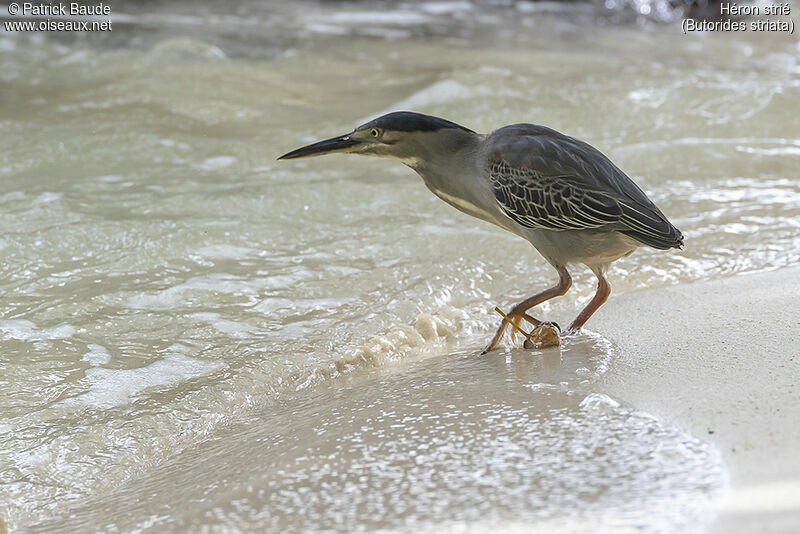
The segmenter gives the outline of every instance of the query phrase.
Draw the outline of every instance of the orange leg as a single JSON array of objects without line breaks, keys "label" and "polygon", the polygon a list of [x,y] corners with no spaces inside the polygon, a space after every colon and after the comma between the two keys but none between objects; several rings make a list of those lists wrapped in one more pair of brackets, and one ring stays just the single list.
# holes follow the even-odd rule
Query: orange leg
[{"label": "orange leg", "polygon": [[572,282],[571,278],[565,267],[558,268],[559,276],[559,282],[557,286],[550,288],[524,300],[512,308],[507,317],[502,320],[501,324],[490,342],[482,352],[483,355],[494,349],[498,344],[501,339],[506,328],[510,321],[514,321],[518,324],[522,318],[537,327],[542,322],[532,317],[525,312],[531,308],[546,301],[559,296],[563,296],[571,286]]},{"label": "orange leg", "polygon": [[603,273],[597,273],[598,279],[598,285],[596,293],[589,303],[579,314],[569,327],[568,332],[574,332],[580,329],[586,322],[597,310],[600,306],[606,302],[611,292],[611,288]]}]

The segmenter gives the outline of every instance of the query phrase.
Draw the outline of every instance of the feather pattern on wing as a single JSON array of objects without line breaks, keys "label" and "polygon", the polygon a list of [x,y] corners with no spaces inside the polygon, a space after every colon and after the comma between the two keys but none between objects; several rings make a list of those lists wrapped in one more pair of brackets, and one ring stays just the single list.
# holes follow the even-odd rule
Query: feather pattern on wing
[{"label": "feather pattern on wing", "polygon": [[586,143],[541,126],[521,124],[505,127],[491,134],[487,140],[487,170],[495,197],[506,215],[524,227],[554,230],[616,230],[652,247],[663,249],[683,246],[682,235],[634,182],[600,152]]}]

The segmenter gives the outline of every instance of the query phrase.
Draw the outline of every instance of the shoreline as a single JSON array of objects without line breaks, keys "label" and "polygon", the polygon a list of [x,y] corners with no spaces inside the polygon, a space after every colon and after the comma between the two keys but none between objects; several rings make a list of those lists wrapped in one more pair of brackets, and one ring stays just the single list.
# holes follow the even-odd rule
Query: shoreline
[{"label": "shoreline", "polygon": [[[793,387],[800,375],[800,358],[790,356],[799,339],[800,327],[790,308],[800,297],[800,268],[794,268],[710,281],[703,281],[618,296],[602,308],[591,328],[603,336],[582,336],[557,358],[520,349],[478,357],[475,347],[451,347],[433,356],[391,368],[372,368],[300,390],[234,424],[219,427],[212,437],[176,453],[144,476],[135,477],[109,491],[69,504],[51,517],[21,527],[31,532],[138,530],[155,514],[163,518],[159,531],[180,532],[200,526],[222,528],[233,517],[251,530],[304,531],[311,525],[337,521],[341,531],[372,527],[400,533],[409,513],[420,530],[523,532],[535,527],[554,532],[637,532],[646,526],[658,532],[791,533],[800,525],[800,465],[792,455],[800,443],[800,429],[790,425],[800,403]],[[404,515],[363,516],[361,509],[383,492],[405,505]],[[294,508],[295,497],[314,495],[313,503]],[[508,521],[520,510],[536,510],[540,513]],[[603,368],[598,380],[583,382],[584,376]],[[232,515],[210,518],[209,507]],[[238,458],[247,458],[247,475],[243,476]],[[231,495],[248,506],[242,510],[232,504]],[[748,314],[751,332],[738,326]],[[326,484],[319,484],[314,473],[326,473]],[[492,518],[496,506],[505,512]],[[346,501],[340,488],[350,488]],[[571,508],[563,505],[578,495]]]},{"label": "shoreline", "polygon": [[790,268],[668,287],[655,292],[635,293],[609,300],[590,326],[613,342],[616,354],[613,364],[595,387],[637,409],[652,413],[718,446],[730,475],[730,490],[716,505],[717,518],[708,528],[712,533],[797,532],[800,527],[800,461],[795,454],[800,448],[800,390],[800,316],[800,268]]}]

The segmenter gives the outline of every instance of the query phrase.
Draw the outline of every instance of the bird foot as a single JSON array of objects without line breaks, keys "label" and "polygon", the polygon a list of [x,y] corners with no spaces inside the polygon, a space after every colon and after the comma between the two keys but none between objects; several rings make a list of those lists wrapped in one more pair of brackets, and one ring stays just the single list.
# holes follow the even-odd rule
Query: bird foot
[{"label": "bird foot", "polygon": [[[523,346],[529,349],[538,349],[556,346],[560,346],[560,328],[556,323],[542,322],[524,313],[514,313],[513,311],[507,315],[502,312],[497,306],[494,310],[504,318],[494,337],[481,354],[485,354],[494,349],[498,344],[507,325],[512,325],[512,340],[515,340],[517,333],[521,334],[525,339]],[[523,319],[534,326],[533,330],[529,333],[524,331],[521,327]]]}]

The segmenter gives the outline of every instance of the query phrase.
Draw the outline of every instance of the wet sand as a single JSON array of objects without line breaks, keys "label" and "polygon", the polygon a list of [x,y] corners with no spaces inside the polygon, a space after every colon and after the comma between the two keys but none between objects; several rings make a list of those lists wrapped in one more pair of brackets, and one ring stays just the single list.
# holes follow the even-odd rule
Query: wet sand
[{"label": "wet sand", "polygon": [[800,268],[789,269],[689,284],[613,298],[590,325],[611,340],[618,351],[610,369],[598,386],[601,391],[690,431],[695,436],[708,438],[720,448],[731,477],[731,490],[718,505],[719,516],[710,531],[715,533],[774,532],[800,532],[800,460],[796,454],[800,446],[800,313]]}]

